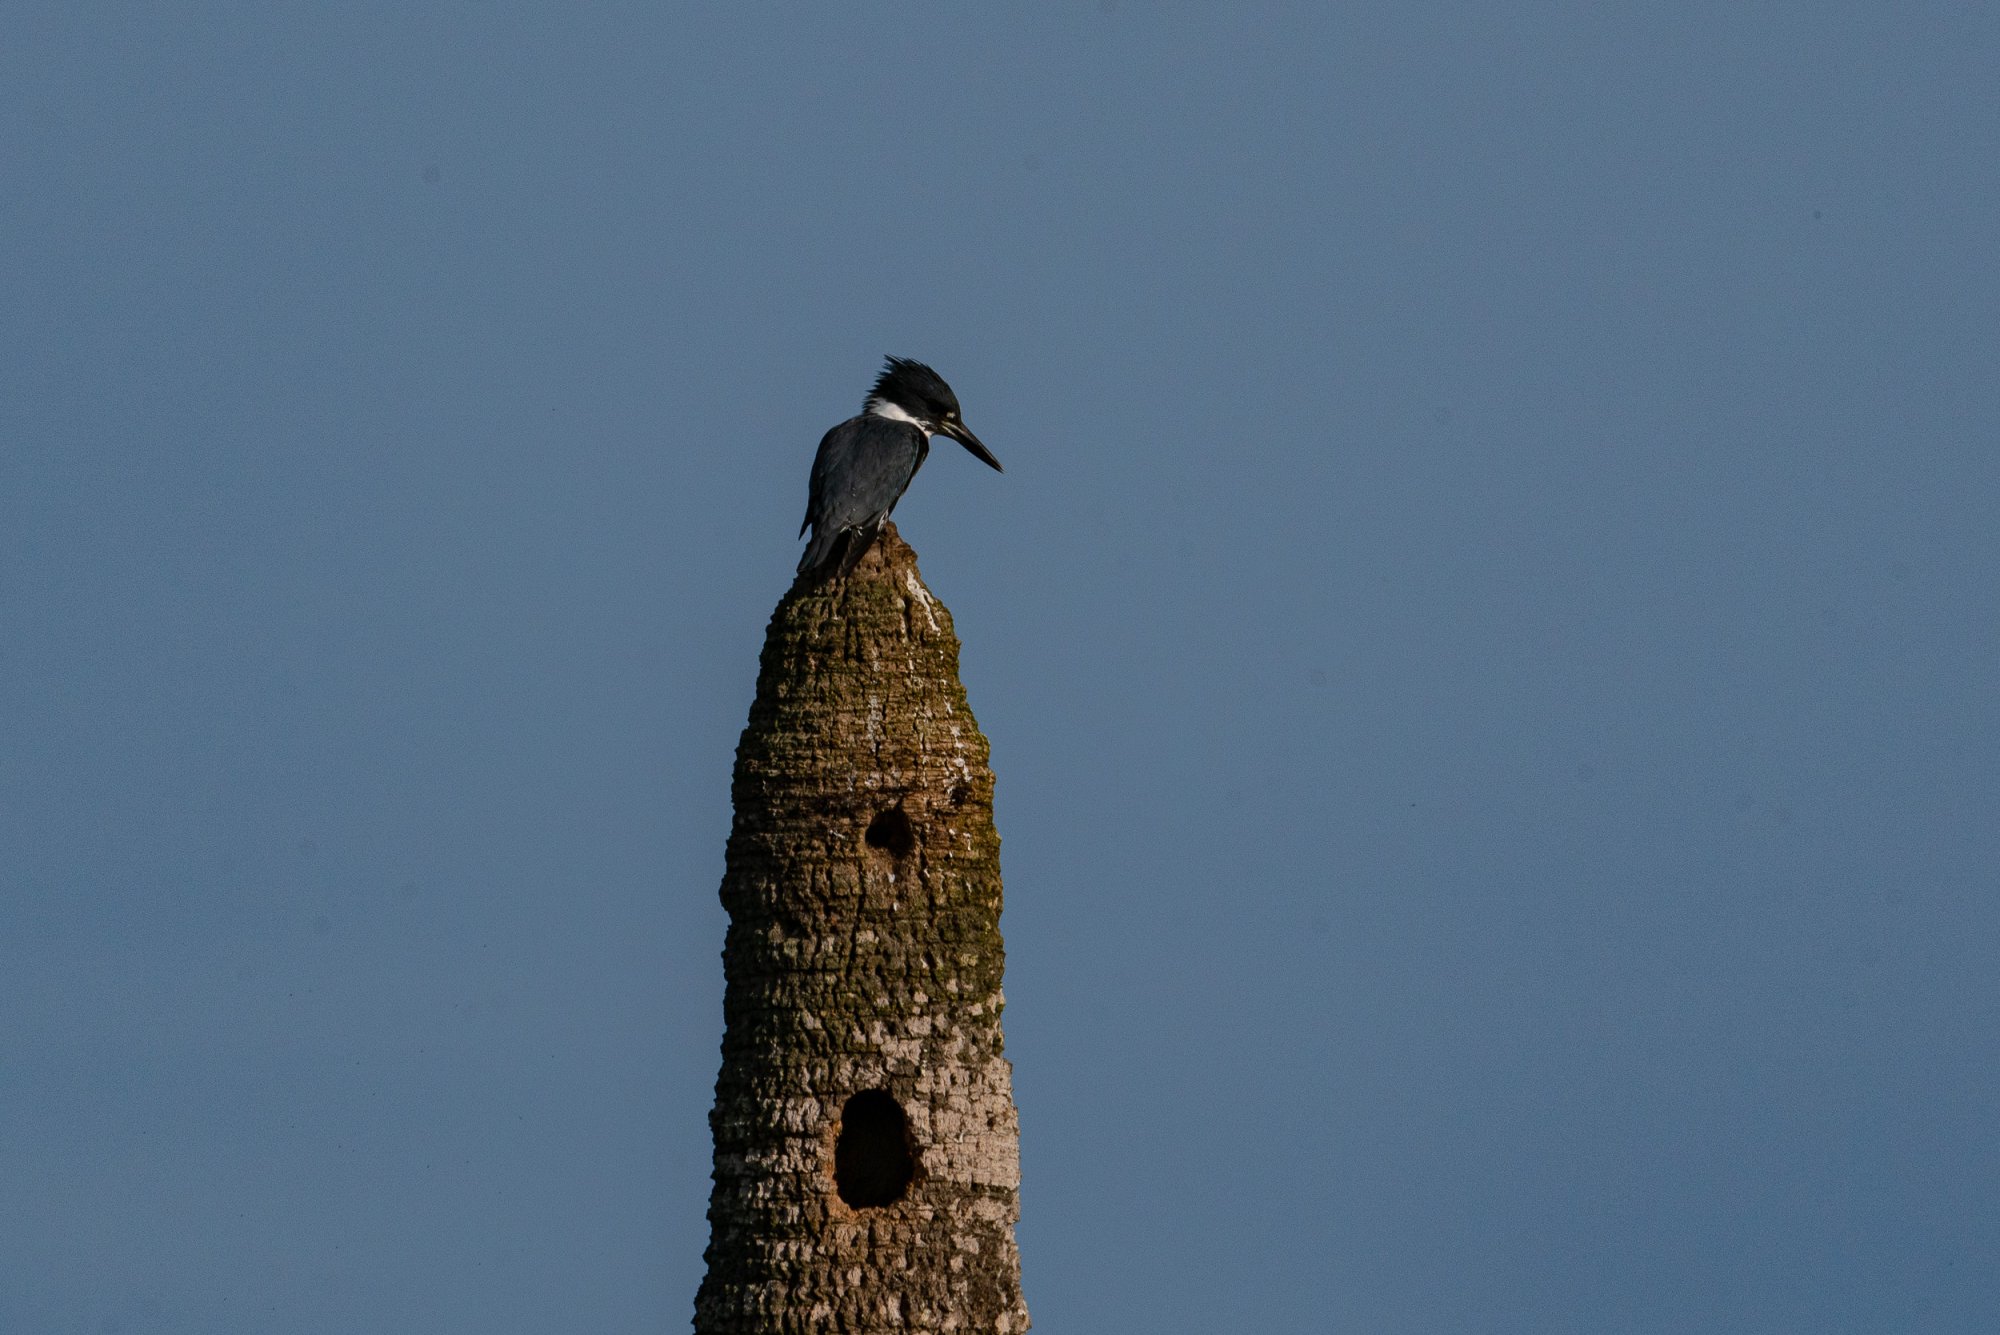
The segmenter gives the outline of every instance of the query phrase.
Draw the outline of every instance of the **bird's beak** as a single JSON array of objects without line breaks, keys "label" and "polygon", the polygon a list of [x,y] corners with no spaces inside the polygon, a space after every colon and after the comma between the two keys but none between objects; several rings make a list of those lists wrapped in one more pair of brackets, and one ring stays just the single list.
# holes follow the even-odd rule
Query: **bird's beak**
[{"label": "bird's beak", "polygon": [[947,422],[942,425],[942,433],[957,441],[967,449],[971,454],[997,471],[1005,472],[1000,462],[979,440],[970,429],[957,422]]}]

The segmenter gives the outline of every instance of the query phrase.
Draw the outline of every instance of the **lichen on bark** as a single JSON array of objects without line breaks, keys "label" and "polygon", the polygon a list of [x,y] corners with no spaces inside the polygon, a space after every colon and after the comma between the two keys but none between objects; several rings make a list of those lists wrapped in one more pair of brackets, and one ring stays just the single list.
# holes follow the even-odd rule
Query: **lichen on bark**
[{"label": "lichen on bark", "polygon": [[976,726],[958,676],[959,647],[948,611],[924,588],[911,551],[890,525],[846,579],[796,583],[772,616],[733,781],[734,816],[721,895],[730,920],[725,946],[725,1037],[714,1112],[715,1161],[707,1274],[696,1300],[696,1330],[706,1335],[840,1331],[1021,1331],[1027,1329],[1013,1229],[1018,1213],[1018,1129],[1002,1035],[1001,885],[987,742]]}]

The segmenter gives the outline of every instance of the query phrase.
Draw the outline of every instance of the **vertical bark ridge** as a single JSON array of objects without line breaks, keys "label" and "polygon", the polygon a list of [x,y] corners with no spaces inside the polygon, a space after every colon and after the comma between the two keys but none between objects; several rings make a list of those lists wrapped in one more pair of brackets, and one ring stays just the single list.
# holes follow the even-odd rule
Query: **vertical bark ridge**
[{"label": "vertical bark ridge", "polygon": [[845,580],[796,584],[773,613],[733,779],[734,818],[721,894],[727,913],[724,1056],[711,1123],[716,1147],[707,1274],[696,1300],[696,1330],[706,1335],[840,1331],[1026,1331],[1013,1229],[1018,1215],[1018,1129],[1002,1035],[1001,884],[988,752],[958,677],[959,647],[948,611],[923,587],[913,553],[890,525]]}]

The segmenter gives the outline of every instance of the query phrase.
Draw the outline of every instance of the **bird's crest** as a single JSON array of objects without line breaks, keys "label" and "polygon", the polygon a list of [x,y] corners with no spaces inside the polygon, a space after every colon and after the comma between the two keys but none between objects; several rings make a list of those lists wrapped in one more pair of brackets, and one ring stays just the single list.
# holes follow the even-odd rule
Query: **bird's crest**
[{"label": "bird's crest", "polygon": [[888,356],[868,398],[884,400],[909,409],[919,409],[939,403],[956,407],[956,398],[943,378],[927,364],[911,359]]}]

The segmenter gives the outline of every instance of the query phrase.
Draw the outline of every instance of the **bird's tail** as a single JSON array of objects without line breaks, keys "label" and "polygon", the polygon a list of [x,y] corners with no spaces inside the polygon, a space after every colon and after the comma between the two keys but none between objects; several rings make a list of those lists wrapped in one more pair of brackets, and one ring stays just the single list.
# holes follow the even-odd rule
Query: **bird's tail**
[{"label": "bird's tail", "polygon": [[881,527],[881,520],[859,526],[816,528],[797,567],[798,575],[814,579],[843,577],[849,574],[874,541]]}]

